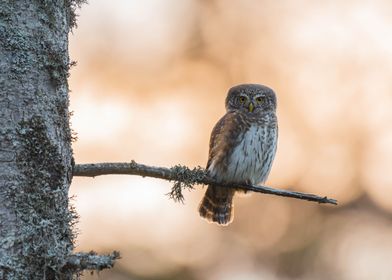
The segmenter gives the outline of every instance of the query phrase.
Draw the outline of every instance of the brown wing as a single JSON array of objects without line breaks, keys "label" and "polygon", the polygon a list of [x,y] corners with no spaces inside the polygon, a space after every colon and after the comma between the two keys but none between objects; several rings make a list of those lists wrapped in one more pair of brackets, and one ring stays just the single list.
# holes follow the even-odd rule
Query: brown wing
[{"label": "brown wing", "polygon": [[210,137],[209,156],[207,164],[207,170],[214,161],[215,165],[219,165],[222,170],[226,170],[229,158],[234,149],[239,143],[241,139],[240,139],[239,135],[245,132],[249,127],[249,125],[241,114],[237,112],[228,112],[220,119],[213,129]]},{"label": "brown wing", "polygon": [[[241,139],[240,135],[249,127],[244,120],[241,114],[237,112],[228,112],[220,119],[213,129],[210,140],[209,158],[207,164],[207,169],[215,175],[226,171],[229,162],[230,156],[234,149],[239,143]],[[233,208],[232,201],[235,191],[234,189],[224,188],[212,185],[209,185],[204,197],[199,207],[199,212],[201,216],[211,222],[217,223],[221,225],[227,225],[233,220]]]}]

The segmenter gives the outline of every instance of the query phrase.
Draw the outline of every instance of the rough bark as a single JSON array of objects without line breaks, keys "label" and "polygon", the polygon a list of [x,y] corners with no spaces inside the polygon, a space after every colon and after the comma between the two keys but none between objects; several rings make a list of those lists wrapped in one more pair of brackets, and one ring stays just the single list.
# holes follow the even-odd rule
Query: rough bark
[{"label": "rough bark", "polygon": [[69,126],[67,77],[69,68],[68,45],[68,35],[70,28],[75,22],[74,8],[80,2],[61,0],[47,1],[43,0],[23,1],[1,0],[0,5],[0,279],[72,279],[73,272],[62,269],[72,252],[75,235],[72,229],[76,214],[68,204],[68,191],[72,176],[72,167],[71,132]]}]

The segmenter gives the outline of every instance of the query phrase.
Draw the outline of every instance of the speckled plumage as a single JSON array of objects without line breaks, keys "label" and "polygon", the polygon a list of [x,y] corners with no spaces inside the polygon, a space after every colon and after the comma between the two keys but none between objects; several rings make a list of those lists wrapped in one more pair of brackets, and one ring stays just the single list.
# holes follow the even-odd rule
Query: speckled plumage
[{"label": "speckled plumage", "polygon": [[[207,167],[209,175],[220,181],[257,184],[265,182],[270,171],[276,150],[278,130],[276,115],[276,96],[272,89],[261,85],[253,84],[242,84],[234,87],[229,90],[226,100],[226,113],[215,126],[211,134],[209,156]],[[199,208],[200,215],[209,221],[222,225],[228,225],[233,220],[233,209],[232,200],[236,190],[210,185],[207,190]]]}]

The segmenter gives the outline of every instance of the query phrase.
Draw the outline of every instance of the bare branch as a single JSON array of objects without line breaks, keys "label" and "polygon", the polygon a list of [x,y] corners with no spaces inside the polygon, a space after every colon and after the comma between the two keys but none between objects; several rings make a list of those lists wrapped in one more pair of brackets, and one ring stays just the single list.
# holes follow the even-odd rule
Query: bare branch
[{"label": "bare branch", "polygon": [[171,181],[175,181],[173,188],[169,194],[172,199],[179,201],[183,201],[182,189],[187,188],[192,189],[195,184],[200,184],[209,185],[211,184],[223,187],[236,188],[256,192],[273,195],[288,197],[322,203],[332,204],[337,205],[337,200],[319,196],[312,194],[298,192],[286,190],[276,189],[264,186],[258,186],[246,184],[228,184],[219,182],[208,176],[205,169],[199,167],[191,169],[185,166],[178,165],[171,168],[156,167],[139,164],[132,160],[130,163],[107,163],[85,164],[78,164],[74,166],[73,176],[95,177],[95,176],[115,174],[130,175],[136,175],[144,177],[149,177],[158,178]]},{"label": "bare branch", "polygon": [[62,269],[64,271],[71,271],[74,273],[80,272],[84,270],[91,270],[100,271],[104,269],[112,268],[116,260],[120,258],[120,254],[115,251],[111,254],[107,255],[99,255],[92,251],[88,253],[77,253],[72,255],[68,257]]}]

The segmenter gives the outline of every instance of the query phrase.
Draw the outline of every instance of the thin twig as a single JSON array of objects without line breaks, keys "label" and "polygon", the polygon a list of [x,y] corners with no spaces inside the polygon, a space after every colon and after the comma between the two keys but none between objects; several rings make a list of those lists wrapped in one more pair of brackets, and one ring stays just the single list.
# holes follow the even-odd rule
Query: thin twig
[{"label": "thin twig", "polygon": [[337,205],[337,200],[306,193],[292,191],[272,188],[264,186],[244,184],[230,184],[219,182],[208,176],[206,172],[203,168],[199,167],[192,169],[192,170],[185,166],[178,165],[171,168],[147,166],[148,165],[139,164],[134,161],[127,163],[107,163],[85,164],[78,164],[74,166],[73,176],[95,177],[95,176],[115,174],[130,175],[136,175],[144,177],[149,177],[158,178],[171,181],[176,181],[169,195],[176,200],[183,201],[183,196],[181,190],[184,188],[192,188],[196,184],[210,185],[211,184],[223,187],[235,188],[267,194],[294,198],[304,200],[312,201],[320,203],[325,203]]}]

